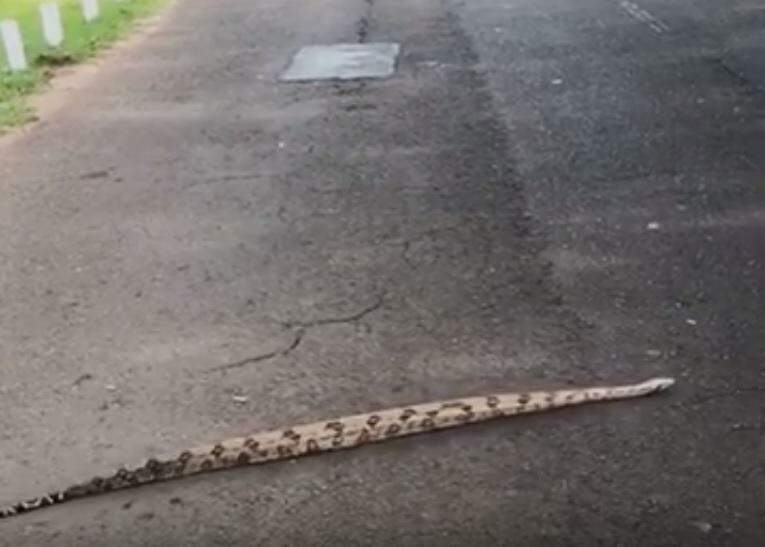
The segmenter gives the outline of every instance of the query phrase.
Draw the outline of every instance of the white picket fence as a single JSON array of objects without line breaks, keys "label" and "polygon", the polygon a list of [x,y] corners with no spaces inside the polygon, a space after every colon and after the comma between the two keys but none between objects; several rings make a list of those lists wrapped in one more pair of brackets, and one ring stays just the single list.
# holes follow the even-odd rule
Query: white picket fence
[{"label": "white picket fence", "polygon": [[[4,48],[8,68],[14,72],[27,70],[29,66],[26,56],[22,34],[18,23],[14,20],[0,20],[0,34]],[[41,3],[39,7],[40,22],[43,36],[47,44],[54,49],[60,47],[64,39],[64,31],[58,2],[53,1]],[[80,0],[83,18],[87,24],[97,20],[100,14],[99,0]]]}]

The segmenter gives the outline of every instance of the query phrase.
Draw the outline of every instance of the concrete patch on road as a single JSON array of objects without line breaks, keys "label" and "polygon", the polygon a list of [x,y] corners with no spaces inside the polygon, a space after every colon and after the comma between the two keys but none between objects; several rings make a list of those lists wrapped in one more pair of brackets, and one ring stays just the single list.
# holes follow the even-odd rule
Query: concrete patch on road
[{"label": "concrete patch on road", "polygon": [[280,81],[349,80],[371,78],[383,78],[391,76],[394,72],[397,58],[400,50],[399,43],[369,43],[367,44],[341,44],[308,46],[299,50],[284,73],[280,77]]}]

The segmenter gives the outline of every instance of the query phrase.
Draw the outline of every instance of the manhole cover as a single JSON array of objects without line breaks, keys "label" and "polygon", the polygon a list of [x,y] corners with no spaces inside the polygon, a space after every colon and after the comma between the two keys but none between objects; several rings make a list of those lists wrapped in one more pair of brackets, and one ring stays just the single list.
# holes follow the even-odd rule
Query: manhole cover
[{"label": "manhole cover", "polygon": [[335,79],[340,80],[347,80],[367,78],[384,78],[393,74],[400,47],[398,43],[369,43],[367,44],[341,44],[308,46],[301,49],[293,58],[289,66],[279,79],[283,81],[303,81]]}]

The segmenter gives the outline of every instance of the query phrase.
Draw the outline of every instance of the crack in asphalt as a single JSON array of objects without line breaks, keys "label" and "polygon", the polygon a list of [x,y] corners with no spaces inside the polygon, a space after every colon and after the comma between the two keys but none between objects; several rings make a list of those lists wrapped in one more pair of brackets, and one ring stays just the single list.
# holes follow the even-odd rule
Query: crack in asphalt
[{"label": "crack in asphalt", "polygon": [[385,296],[384,291],[376,300],[375,302],[358,312],[351,315],[334,317],[321,318],[306,322],[298,321],[292,321],[284,322],[283,326],[288,329],[294,328],[309,329],[313,327],[324,325],[350,323],[356,322],[362,319],[366,316],[380,308],[384,302]]},{"label": "crack in asphalt", "polygon": [[374,6],[374,0],[365,0],[366,4],[367,4],[366,15],[361,17],[357,22],[356,27],[357,43],[366,43],[368,40],[370,21],[372,17],[372,13]]},{"label": "crack in asphalt", "polygon": [[253,364],[289,354],[299,346],[305,333],[302,329],[295,332],[292,340],[290,344],[283,348],[269,352],[248,357],[212,368],[213,371],[224,371],[241,368],[247,365]]},{"label": "crack in asphalt", "polygon": [[366,43],[368,38],[369,26],[369,21],[367,17],[361,17],[357,24],[357,43]]},{"label": "crack in asphalt", "polygon": [[377,310],[383,305],[385,297],[384,291],[374,303],[351,315],[321,318],[305,322],[282,322],[284,328],[295,331],[289,344],[279,349],[245,358],[214,367],[209,371],[226,371],[241,368],[245,366],[269,360],[274,358],[287,356],[298,347],[309,329],[324,325],[354,323],[362,319]]}]

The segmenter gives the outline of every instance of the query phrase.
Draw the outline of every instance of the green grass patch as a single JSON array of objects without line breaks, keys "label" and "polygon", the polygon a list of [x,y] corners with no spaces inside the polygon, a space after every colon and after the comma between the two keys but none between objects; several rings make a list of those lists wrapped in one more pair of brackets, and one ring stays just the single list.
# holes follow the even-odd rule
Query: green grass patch
[{"label": "green grass patch", "polygon": [[62,23],[64,30],[64,43],[58,48],[50,48],[44,41],[38,6],[44,0],[0,0],[0,19],[15,19],[20,26],[30,70],[22,73],[9,73],[5,52],[0,44],[0,131],[9,127],[21,124],[34,118],[34,114],[24,101],[24,97],[37,89],[47,80],[51,67],[79,62],[93,55],[101,48],[123,35],[133,21],[152,12],[168,0],[99,0],[100,17],[89,24],[83,18],[80,0],[57,0],[60,6]]}]

